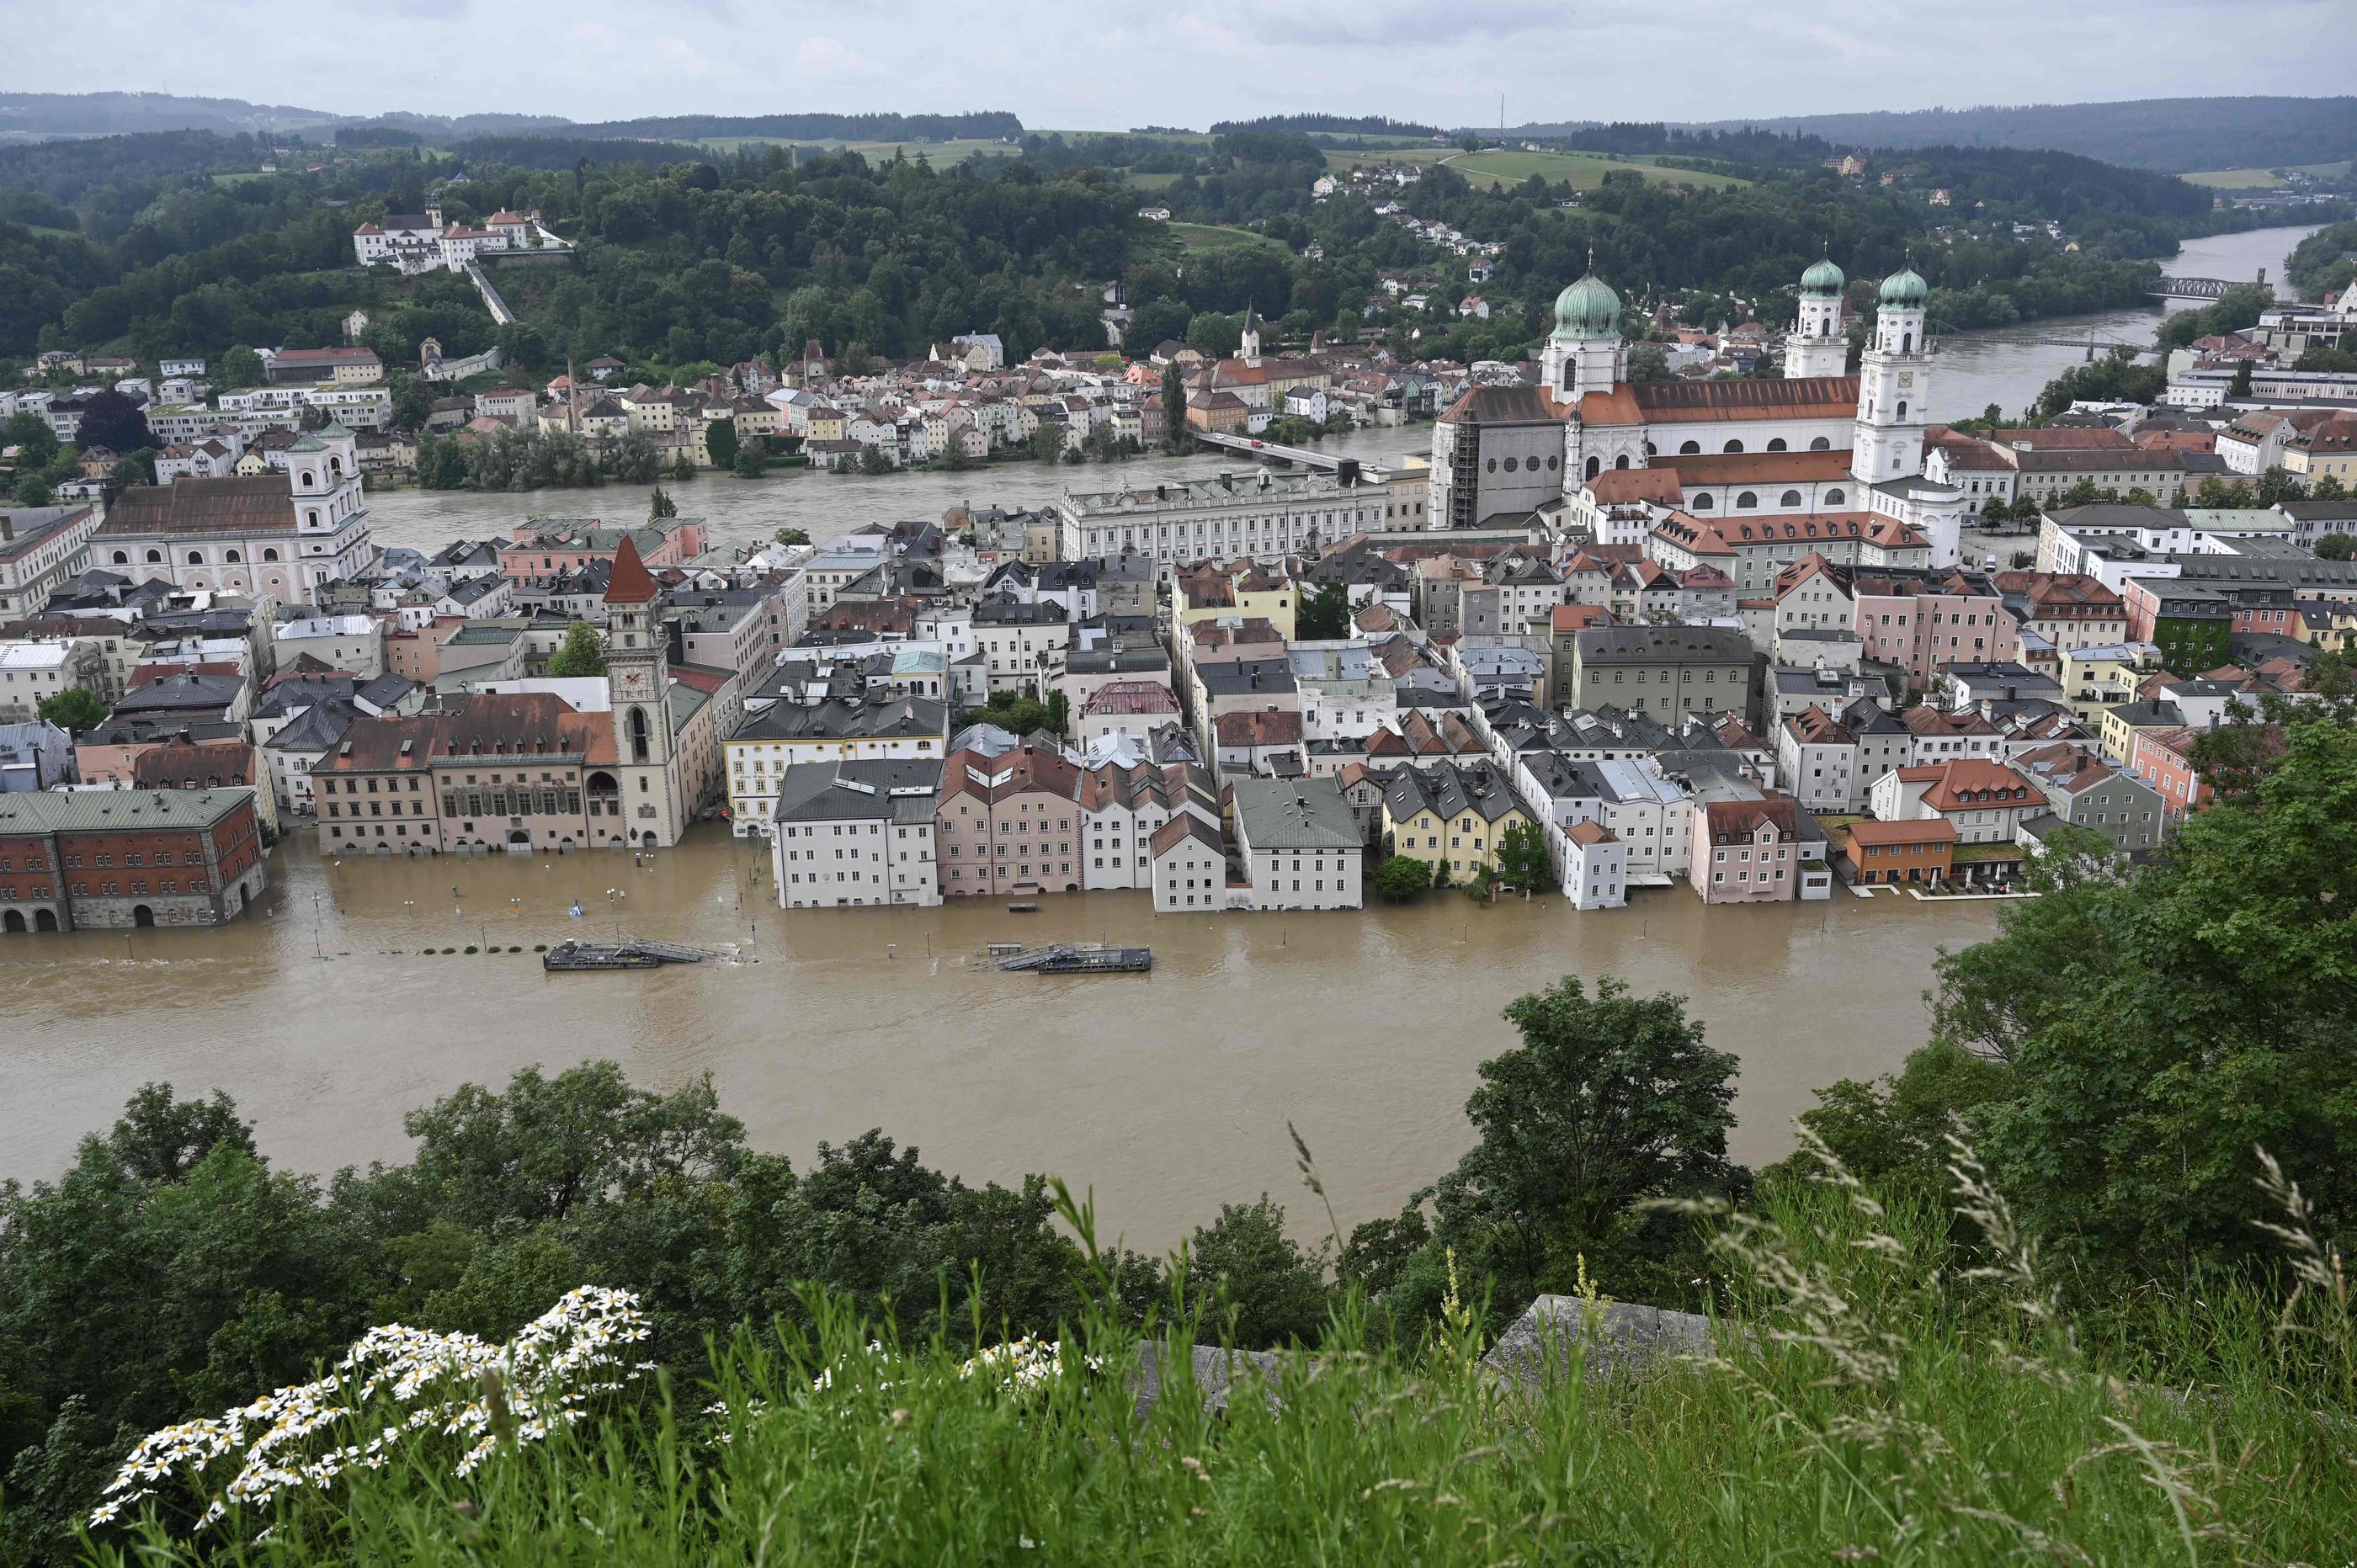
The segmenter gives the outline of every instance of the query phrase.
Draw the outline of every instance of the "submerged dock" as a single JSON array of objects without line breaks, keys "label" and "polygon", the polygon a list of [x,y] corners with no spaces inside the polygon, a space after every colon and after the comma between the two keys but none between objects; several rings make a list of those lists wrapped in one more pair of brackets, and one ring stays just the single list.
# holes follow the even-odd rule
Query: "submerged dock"
[{"label": "submerged dock", "polygon": [[1152,961],[1150,949],[1108,947],[1100,945],[1058,944],[998,959],[998,967],[1005,971],[1025,971],[1042,973],[1125,973],[1150,972]]},{"label": "submerged dock", "polygon": [[560,944],[544,955],[544,970],[553,972],[651,969],[669,963],[700,963],[712,955],[704,949],[627,937],[612,944],[570,941]]}]

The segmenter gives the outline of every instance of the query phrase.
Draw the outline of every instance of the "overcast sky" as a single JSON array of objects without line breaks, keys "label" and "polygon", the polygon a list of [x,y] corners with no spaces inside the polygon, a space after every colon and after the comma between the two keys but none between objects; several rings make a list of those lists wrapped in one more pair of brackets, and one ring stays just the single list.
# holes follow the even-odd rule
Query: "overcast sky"
[{"label": "overcast sky", "polygon": [[102,5],[15,0],[0,88],[164,91],[359,113],[512,111],[588,120],[693,113],[1012,110],[1031,128],[1127,128],[1309,110],[1378,113],[1448,124],[1494,123],[1502,91],[1509,122],[1594,118],[1684,119],[2190,95],[2346,92],[2348,0],[880,0],[823,6],[736,0],[369,0],[336,6],[307,0],[112,0]]}]

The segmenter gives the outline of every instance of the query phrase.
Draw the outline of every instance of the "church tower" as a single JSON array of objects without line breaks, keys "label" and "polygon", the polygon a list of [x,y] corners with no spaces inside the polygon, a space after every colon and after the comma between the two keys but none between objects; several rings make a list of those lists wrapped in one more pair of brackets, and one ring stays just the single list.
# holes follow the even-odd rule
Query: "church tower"
[{"label": "church tower", "polygon": [[1627,349],[1621,336],[1621,301],[1615,292],[1594,274],[1592,251],[1589,271],[1560,293],[1555,306],[1555,325],[1541,352],[1541,367],[1550,396],[1559,403],[1574,403],[1589,392],[1606,392],[1627,381]]},{"label": "church tower", "polygon": [[670,682],[663,631],[656,617],[660,591],[626,532],[617,550],[604,602],[607,614],[606,649],[611,712],[625,832],[630,848],[651,848],[676,843],[683,824],[668,692]]},{"label": "church tower", "polygon": [[1875,332],[1861,360],[1859,399],[1854,425],[1852,474],[1868,485],[1914,478],[1921,472],[1930,361],[1926,334],[1927,284],[1910,266],[1885,279],[1880,288]]},{"label": "church tower", "polygon": [[1846,278],[1841,269],[1827,257],[1807,268],[1801,279],[1797,318],[1784,346],[1784,375],[1789,379],[1844,375],[1846,368],[1846,346],[1842,319]]},{"label": "church tower", "polygon": [[1249,302],[1243,320],[1238,355],[1245,366],[1257,368],[1261,361],[1261,332],[1262,321]]}]

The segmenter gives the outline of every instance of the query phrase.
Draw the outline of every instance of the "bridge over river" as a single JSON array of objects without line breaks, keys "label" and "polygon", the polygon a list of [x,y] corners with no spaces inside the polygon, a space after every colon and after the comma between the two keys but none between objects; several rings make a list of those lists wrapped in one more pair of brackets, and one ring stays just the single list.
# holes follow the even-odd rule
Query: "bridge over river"
[{"label": "bridge over river", "polygon": [[[2200,277],[2164,277],[2157,280],[2146,292],[2153,297],[2178,299],[2220,299],[2231,289],[2246,285],[2243,280]],[[2256,273],[2255,286],[2266,287],[2266,269],[2263,267]]]},{"label": "bridge over river", "polygon": [[1236,453],[1262,462],[1284,462],[1305,467],[1336,471],[1344,461],[1356,465],[1359,459],[1337,454],[1280,445],[1236,434],[1198,430],[1195,436],[1203,446]]}]

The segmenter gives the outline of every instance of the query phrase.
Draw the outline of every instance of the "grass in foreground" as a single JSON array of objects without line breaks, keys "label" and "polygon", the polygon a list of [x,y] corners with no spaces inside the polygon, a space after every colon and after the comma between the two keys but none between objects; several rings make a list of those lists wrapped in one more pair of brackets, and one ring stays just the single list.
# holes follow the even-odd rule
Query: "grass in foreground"
[{"label": "grass in foreground", "polygon": [[[1716,1219],[1731,1322],[1716,1358],[1590,1379],[1575,1348],[1529,1389],[1484,1369],[1477,1316],[1460,1308],[1412,1352],[1381,1346],[1353,1308],[1316,1353],[1281,1356],[1271,1384],[1240,1386],[1223,1414],[1208,1412],[1184,1370],[1195,1323],[1178,1322],[1162,1352],[1174,1375],[1146,1414],[1135,1412],[1136,1337],[1099,1311],[1056,1347],[1022,1346],[969,1362],[942,1345],[878,1345],[850,1314],[819,1297],[812,1332],[739,1333],[709,1388],[620,1389],[595,1418],[498,1451],[464,1480],[424,1445],[338,1489],[232,1515],[197,1549],[152,1519],[131,1541],[102,1532],[100,1561],[731,1563],[1704,1563],[1767,1562],[2219,1563],[2341,1561],[2357,1530],[2349,1302],[2337,1261],[2309,1241],[2298,1197],[2287,1190],[2287,1255],[2309,1290],[2280,1325],[2244,1292],[2155,1307],[2152,1337],[2182,1380],[2172,1382],[2149,1357],[2102,1359],[2078,1345],[2039,1279],[2036,1258],[1964,1156],[1961,1212],[1989,1244],[1956,1268],[1943,1215],[1885,1210],[1829,1161],[1825,1185],[1772,1201],[1762,1218]],[[375,1411],[354,1423],[349,1442],[384,1424]]]}]

